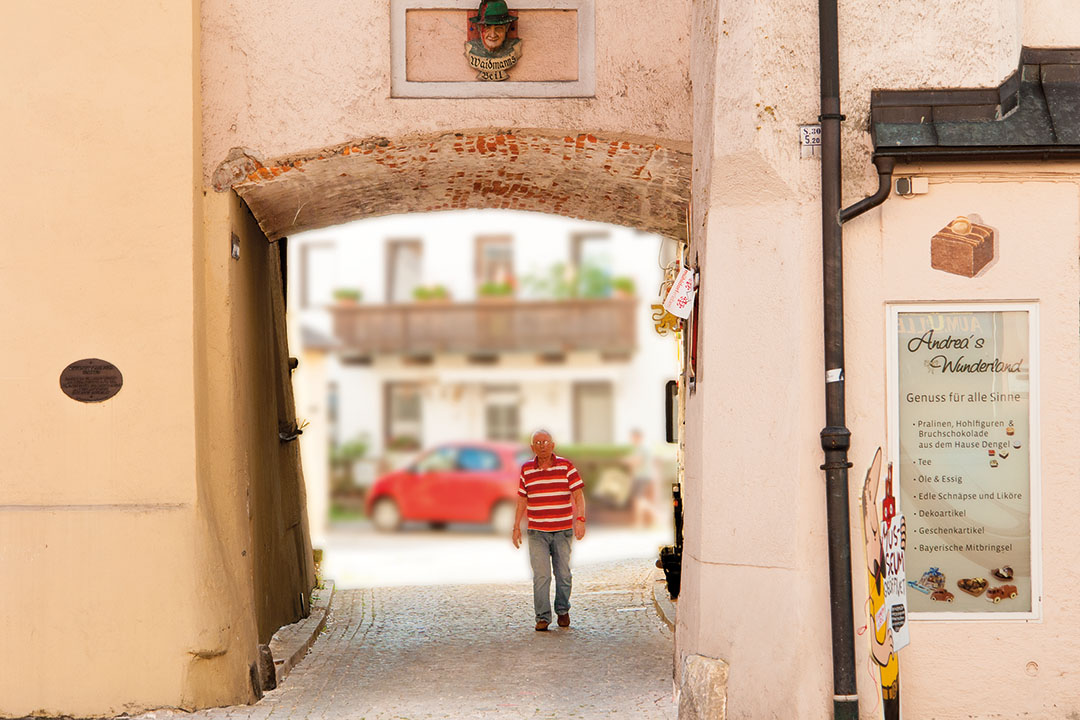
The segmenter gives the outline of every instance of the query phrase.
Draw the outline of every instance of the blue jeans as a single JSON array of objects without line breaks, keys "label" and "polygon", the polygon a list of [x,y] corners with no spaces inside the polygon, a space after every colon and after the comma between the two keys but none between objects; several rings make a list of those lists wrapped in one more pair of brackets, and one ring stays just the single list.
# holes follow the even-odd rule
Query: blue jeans
[{"label": "blue jeans", "polygon": [[550,622],[552,618],[550,594],[551,576],[554,569],[555,583],[555,614],[569,613],[572,578],[569,564],[573,534],[573,530],[550,532],[527,529],[530,559],[533,577],[534,607],[536,620]]}]

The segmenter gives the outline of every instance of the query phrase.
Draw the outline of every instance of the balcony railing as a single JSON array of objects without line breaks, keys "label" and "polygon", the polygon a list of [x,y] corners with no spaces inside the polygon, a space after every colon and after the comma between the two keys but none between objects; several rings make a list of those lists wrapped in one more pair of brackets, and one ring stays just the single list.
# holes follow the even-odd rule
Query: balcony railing
[{"label": "balcony railing", "polygon": [[337,305],[332,308],[335,334],[346,352],[364,355],[387,354],[425,355],[445,352],[483,354],[506,352],[557,353],[576,351],[594,351],[623,354],[634,350],[636,298],[625,298],[560,300],[556,301],[520,301],[502,298],[467,303],[434,301],[381,305]]}]

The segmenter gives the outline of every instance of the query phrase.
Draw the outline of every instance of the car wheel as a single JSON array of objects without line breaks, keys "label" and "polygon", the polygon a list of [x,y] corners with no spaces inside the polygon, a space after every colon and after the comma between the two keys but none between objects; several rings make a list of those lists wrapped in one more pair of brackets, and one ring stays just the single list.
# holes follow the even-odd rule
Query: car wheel
[{"label": "car wheel", "polygon": [[491,525],[494,533],[501,535],[511,534],[516,516],[516,504],[505,501],[496,504],[493,509],[491,515]]},{"label": "car wheel", "polygon": [[374,503],[372,510],[372,521],[375,529],[381,532],[390,532],[398,530],[401,524],[401,514],[397,504],[392,498],[381,498]]}]

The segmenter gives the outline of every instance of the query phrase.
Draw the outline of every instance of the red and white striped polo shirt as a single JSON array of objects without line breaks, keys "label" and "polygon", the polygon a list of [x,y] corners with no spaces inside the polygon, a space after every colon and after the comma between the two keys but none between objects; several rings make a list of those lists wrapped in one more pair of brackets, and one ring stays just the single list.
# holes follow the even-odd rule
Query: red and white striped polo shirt
[{"label": "red and white striped polo shirt", "polygon": [[550,468],[540,469],[536,457],[522,465],[519,489],[519,495],[527,499],[528,529],[552,532],[573,529],[573,506],[571,500],[572,491],[583,488],[583,482],[576,468],[568,459],[553,455]]}]

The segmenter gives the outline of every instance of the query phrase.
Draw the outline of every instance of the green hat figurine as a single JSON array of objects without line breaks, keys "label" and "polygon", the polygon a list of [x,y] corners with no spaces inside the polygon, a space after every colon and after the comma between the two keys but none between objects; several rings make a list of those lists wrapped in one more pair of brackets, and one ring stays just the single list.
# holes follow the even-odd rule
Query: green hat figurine
[{"label": "green hat figurine", "polygon": [[514,22],[516,18],[510,15],[507,4],[504,0],[485,0],[481,2],[476,16],[470,18],[469,21],[480,25],[508,25]]},{"label": "green hat figurine", "polygon": [[509,79],[509,70],[514,67],[521,55],[522,39],[510,36],[517,18],[511,15],[505,0],[483,0],[480,4],[476,16],[469,18],[468,34],[472,37],[465,44],[465,55],[471,68],[477,71],[476,80],[481,81],[504,81]]}]

